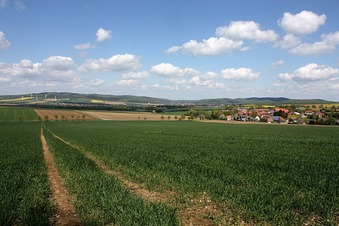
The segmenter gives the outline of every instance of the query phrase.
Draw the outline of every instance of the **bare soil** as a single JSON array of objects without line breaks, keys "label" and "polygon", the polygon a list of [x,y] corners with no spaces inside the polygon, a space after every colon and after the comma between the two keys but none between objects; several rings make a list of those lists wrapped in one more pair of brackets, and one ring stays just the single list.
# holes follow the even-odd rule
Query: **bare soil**
[{"label": "bare soil", "polygon": [[[98,118],[91,116],[93,115],[86,114],[86,112],[82,112],[73,110],[51,110],[39,109],[35,109],[35,112],[43,119],[41,120],[45,120],[45,116],[48,116],[48,120],[56,120],[55,116],[57,115],[58,117],[57,121],[58,120],[62,120],[62,116],[66,117],[63,119],[66,120],[98,120]],[[83,114],[86,117],[84,118],[83,119]]]},{"label": "bare soil", "polygon": [[[90,115],[95,118],[98,118],[104,120],[153,120],[168,120],[168,115],[159,114],[146,112],[140,112],[142,113],[136,112],[113,112],[95,111],[83,111],[81,112]],[[174,120],[174,116],[172,115],[171,115],[169,120]],[[160,118],[164,115],[164,119]]]},{"label": "bare soil", "polygon": [[50,184],[52,191],[51,199],[57,206],[57,212],[55,218],[55,225],[64,226],[70,226],[68,225],[76,226],[81,225],[79,220],[76,214],[75,209],[72,203],[72,199],[64,184],[63,179],[59,175],[54,159],[48,148],[46,140],[43,134],[43,130],[41,127],[41,139],[44,153],[44,157],[47,168],[48,176]]}]

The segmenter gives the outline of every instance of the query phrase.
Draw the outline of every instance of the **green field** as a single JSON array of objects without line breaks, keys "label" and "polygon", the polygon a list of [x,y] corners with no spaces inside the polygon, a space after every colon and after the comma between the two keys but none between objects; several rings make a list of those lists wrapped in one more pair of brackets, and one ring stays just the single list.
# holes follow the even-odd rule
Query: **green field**
[{"label": "green field", "polygon": [[[181,225],[184,211],[191,211],[195,208],[192,203],[204,194],[219,211],[203,214],[203,218],[210,220],[216,225],[238,225],[244,222],[250,225],[337,225],[339,221],[339,128],[328,126],[305,126],[257,124],[228,124],[206,123],[191,121],[136,121],[132,122],[106,121],[63,121],[53,122],[41,122],[49,148],[55,159],[59,171],[72,198],[78,216],[82,225]],[[40,137],[40,122],[1,122],[0,127],[0,207],[0,225],[51,225],[56,210],[54,205],[50,200],[51,190],[49,186]],[[99,167],[95,161],[88,157],[88,153],[100,160],[105,166],[118,172],[127,179],[150,191],[168,195],[169,199],[160,203],[151,202],[141,196],[136,194],[115,175],[109,174]],[[65,143],[52,134],[59,136],[71,145]]]},{"label": "green field", "polygon": [[38,119],[38,117],[34,110],[31,108],[24,108],[6,107],[0,107],[0,121],[33,121]]},{"label": "green field", "polygon": [[[67,158],[75,153],[79,154],[87,151],[96,156],[112,169],[118,170],[131,180],[155,191],[175,191],[178,197],[177,206],[188,203],[190,198],[205,192],[222,210],[226,219],[206,215],[216,223],[227,225],[231,223],[237,224],[243,220],[252,224],[293,225],[309,224],[316,225],[336,225],[339,220],[339,127],[288,126],[284,125],[243,125],[190,122],[143,122],[49,122],[45,123],[47,129],[76,146],[73,151],[64,151],[71,147],[56,141],[49,133],[48,138],[54,148],[53,152],[59,161],[64,173],[72,179],[72,163],[79,172],[83,170],[75,165],[87,164],[85,158],[77,156]],[[161,210],[167,222],[171,222],[171,208]],[[90,192],[83,195],[89,199],[95,199],[99,193],[87,188]],[[79,194],[86,190],[86,185],[73,185],[77,190],[72,191]],[[84,172],[88,173],[92,170],[88,167]],[[62,162],[68,160],[67,167]],[[93,175],[97,173],[94,166]],[[145,204],[134,204],[139,207]]]},{"label": "green field", "polygon": [[1,208],[0,213],[0,225],[46,225],[50,224],[50,220],[54,213],[54,207],[49,199],[50,191],[46,170],[44,163],[42,148],[40,140],[40,124],[31,122],[25,123],[14,123],[2,122],[0,125],[0,184],[0,204]]}]

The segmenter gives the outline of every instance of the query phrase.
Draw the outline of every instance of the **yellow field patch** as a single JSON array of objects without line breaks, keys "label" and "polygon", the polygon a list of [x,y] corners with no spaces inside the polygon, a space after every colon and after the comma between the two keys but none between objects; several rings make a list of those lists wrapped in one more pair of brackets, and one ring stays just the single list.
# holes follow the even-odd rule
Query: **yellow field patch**
[{"label": "yellow field patch", "polygon": [[21,101],[30,100],[34,98],[32,97],[22,97],[20,98],[8,99],[0,100],[0,102],[10,102]]},{"label": "yellow field patch", "polygon": [[104,103],[104,101],[100,100],[93,99],[92,98],[91,103]]}]

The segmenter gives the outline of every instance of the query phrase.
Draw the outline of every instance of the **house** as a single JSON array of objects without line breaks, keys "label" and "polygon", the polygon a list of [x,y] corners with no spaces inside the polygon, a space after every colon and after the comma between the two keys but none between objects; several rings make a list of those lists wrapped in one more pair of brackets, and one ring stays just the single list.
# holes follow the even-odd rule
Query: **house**
[{"label": "house", "polygon": [[309,116],[313,114],[314,113],[313,110],[306,110],[305,113],[306,116]]},{"label": "house", "polygon": [[278,123],[282,123],[286,122],[286,120],[280,116],[272,116],[273,121]]},{"label": "house", "polygon": [[231,115],[227,115],[226,118],[227,121],[231,121],[232,120],[232,116]]},{"label": "house", "polygon": [[267,115],[263,115],[260,119],[260,122],[264,122],[271,123],[274,121],[272,117],[272,116]]}]

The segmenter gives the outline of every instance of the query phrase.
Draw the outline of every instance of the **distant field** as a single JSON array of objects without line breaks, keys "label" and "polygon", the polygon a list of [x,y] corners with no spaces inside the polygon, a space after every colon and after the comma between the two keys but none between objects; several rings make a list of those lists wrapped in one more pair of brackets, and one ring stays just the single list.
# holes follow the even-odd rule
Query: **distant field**
[{"label": "distant field", "polygon": [[[128,121],[143,120],[174,120],[174,115],[166,115],[153,113],[147,112],[119,112],[99,111],[82,111],[82,112],[91,116],[95,118],[98,118],[104,120],[124,120]],[[162,119],[162,115],[163,117],[165,119]],[[167,117],[170,116],[170,118]]]},{"label": "distant field", "polygon": [[40,116],[42,120],[46,120],[46,117],[48,117],[48,120],[99,120],[99,118],[98,118],[86,113],[87,112],[83,112],[72,110],[53,110],[47,109],[49,110],[43,109],[35,109],[35,112]]},{"label": "distant field", "polygon": [[27,121],[38,120],[38,116],[37,115],[32,108],[24,108],[6,107],[0,107],[0,121]]}]

